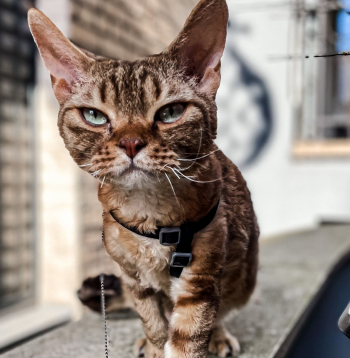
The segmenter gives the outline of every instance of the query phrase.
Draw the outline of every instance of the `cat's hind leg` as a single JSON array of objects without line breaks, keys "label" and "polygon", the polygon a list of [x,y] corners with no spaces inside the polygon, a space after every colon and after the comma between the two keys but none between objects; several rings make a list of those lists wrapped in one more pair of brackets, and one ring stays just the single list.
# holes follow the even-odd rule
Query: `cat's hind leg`
[{"label": "cat's hind leg", "polygon": [[236,337],[232,336],[228,331],[221,322],[218,322],[213,330],[213,331],[209,345],[209,352],[214,354],[220,357],[237,357],[240,352],[240,345]]}]

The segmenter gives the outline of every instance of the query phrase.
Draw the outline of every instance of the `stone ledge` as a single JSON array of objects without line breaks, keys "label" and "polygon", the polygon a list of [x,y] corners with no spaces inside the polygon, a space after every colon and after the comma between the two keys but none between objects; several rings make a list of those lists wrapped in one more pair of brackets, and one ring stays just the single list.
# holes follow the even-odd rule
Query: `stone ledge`
[{"label": "stone ledge", "polygon": [[[346,255],[350,253],[350,233],[349,226],[326,226],[314,231],[290,235],[263,241],[261,247],[259,281],[256,291],[249,304],[236,315],[228,316],[227,325],[229,330],[240,340],[242,348],[241,358],[270,358],[280,356],[293,330],[302,317],[338,262]],[[36,339],[5,354],[3,358],[27,358],[31,357],[40,358],[90,358],[103,357],[103,327],[101,317],[92,313],[87,315],[79,322],[70,324]],[[108,322],[110,341],[110,357],[134,358],[132,348],[134,340],[142,336],[141,321],[133,315],[127,315]]]},{"label": "stone ledge", "polygon": [[52,305],[41,305],[37,306],[25,308],[16,311],[1,318],[0,323],[0,349],[4,348],[29,337],[33,336],[57,326],[64,324],[70,321],[72,317],[70,309],[66,306]]}]

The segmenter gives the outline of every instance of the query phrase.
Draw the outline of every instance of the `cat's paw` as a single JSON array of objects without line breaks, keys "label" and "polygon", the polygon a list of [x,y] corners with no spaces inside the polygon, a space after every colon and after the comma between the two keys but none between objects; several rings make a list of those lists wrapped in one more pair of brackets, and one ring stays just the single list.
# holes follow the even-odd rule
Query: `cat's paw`
[{"label": "cat's paw", "polygon": [[[79,298],[83,305],[87,306],[92,310],[97,312],[101,312],[101,288],[100,275],[92,278],[88,278],[83,282],[82,286],[77,293]],[[105,300],[106,306],[107,311],[114,306],[118,308],[121,304],[119,306],[115,303],[122,302],[123,296],[123,292],[120,279],[114,275],[104,275]]]},{"label": "cat's paw", "polygon": [[133,349],[135,357],[142,358],[164,358],[164,351],[151,344],[149,340],[146,339],[148,338],[141,338],[136,341],[134,345],[134,349]]},{"label": "cat's paw", "polygon": [[232,336],[226,329],[220,329],[215,332],[214,330],[209,346],[209,352],[214,354],[220,357],[237,357],[240,352],[240,346],[239,342],[236,337]]},{"label": "cat's paw", "polygon": [[134,354],[135,357],[144,358],[145,356],[145,350],[147,342],[147,340],[146,338],[143,338],[139,339],[135,342],[133,350]]}]

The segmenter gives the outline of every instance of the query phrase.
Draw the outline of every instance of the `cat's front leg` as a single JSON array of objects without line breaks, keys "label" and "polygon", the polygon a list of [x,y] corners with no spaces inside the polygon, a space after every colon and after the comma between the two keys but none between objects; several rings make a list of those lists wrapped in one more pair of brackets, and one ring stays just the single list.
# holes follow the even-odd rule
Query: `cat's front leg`
[{"label": "cat's front leg", "polygon": [[169,335],[169,339],[165,346],[165,358],[206,358],[209,343],[220,301],[219,282],[218,278],[213,275],[207,274],[194,274],[188,273],[182,275],[178,281],[174,283],[173,289],[177,294],[175,301],[174,310],[170,320]]},{"label": "cat's front leg", "polygon": [[168,322],[164,315],[160,306],[160,301],[155,291],[151,288],[146,289],[136,286],[130,287],[133,297],[135,308],[139,315],[142,321],[144,331],[146,338],[139,340],[135,343],[134,350],[136,356],[148,358],[164,358],[164,346],[167,340],[167,336]]}]

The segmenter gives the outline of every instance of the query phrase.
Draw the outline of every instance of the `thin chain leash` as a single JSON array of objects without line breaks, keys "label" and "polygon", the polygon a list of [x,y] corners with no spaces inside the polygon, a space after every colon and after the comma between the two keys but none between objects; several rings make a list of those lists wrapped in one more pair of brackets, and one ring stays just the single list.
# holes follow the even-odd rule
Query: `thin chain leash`
[{"label": "thin chain leash", "polygon": [[107,320],[106,315],[105,300],[104,281],[104,274],[101,274],[100,276],[101,290],[101,309],[103,318],[104,326],[104,344],[105,358],[107,358],[109,357],[108,350],[108,337]]},{"label": "thin chain leash", "polygon": [[[105,298],[104,279],[104,274],[101,274],[100,276],[101,292],[101,310],[103,318],[104,326],[104,344],[105,358],[107,358],[109,357],[108,350],[108,340],[109,342],[108,335],[107,322],[106,313]],[[104,240],[104,229],[102,229],[102,243]]]}]

